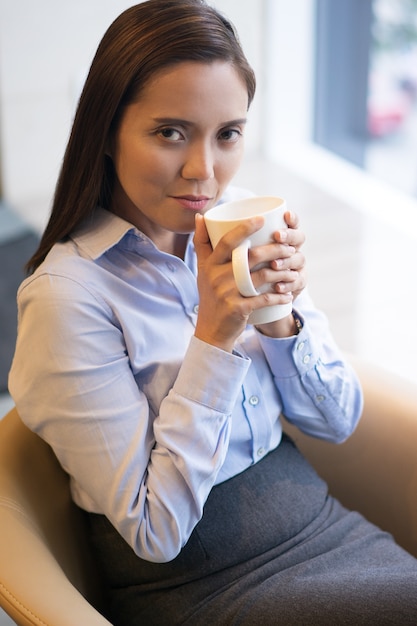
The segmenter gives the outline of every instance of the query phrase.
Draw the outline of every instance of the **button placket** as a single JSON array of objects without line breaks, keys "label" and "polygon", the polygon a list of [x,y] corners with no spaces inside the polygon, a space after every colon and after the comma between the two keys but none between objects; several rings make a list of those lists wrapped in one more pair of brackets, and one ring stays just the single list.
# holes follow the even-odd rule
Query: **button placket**
[{"label": "button placket", "polygon": [[256,407],[259,403],[259,398],[257,395],[253,395],[249,397],[249,403],[252,407]]},{"label": "button placket", "polygon": [[306,354],[302,355],[302,354],[308,347],[308,342],[304,340],[299,342],[296,346],[296,350],[300,355],[301,361],[304,365],[308,365],[310,363],[311,359],[311,354]]},{"label": "button placket", "polygon": [[181,299],[182,305],[185,313],[195,327],[195,325],[199,307],[198,300],[198,293],[194,275],[188,266],[178,259],[169,258],[165,260],[165,265],[170,274],[170,279],[175,287]]}]

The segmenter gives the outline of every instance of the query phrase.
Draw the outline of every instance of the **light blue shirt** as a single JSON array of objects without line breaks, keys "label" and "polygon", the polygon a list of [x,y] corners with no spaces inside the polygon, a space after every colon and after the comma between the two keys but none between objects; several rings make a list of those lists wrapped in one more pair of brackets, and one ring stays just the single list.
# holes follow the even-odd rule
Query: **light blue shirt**
[{"label": "light blue shirt", "polygon": [[196,279],[196,259],[191,236],[184,261],[158,250],[152,241],[126,221],[102,209],[65,243],[55,245],[43,264],[22,285],[18,293],[19,326],[16,352],[9,379],[10,391],[23,421],[51,445],[65,470],[70,474],[73,500],[86,510],[105,514],[142,559],[161,562],[175,558],[199,520],[211,488],[255,463],[281,442],[280,412],[306,432],[330,441],[343,441],[353,431],[362,410],[362,395],[355,374],[344,361],[331,337],[325,317],[315,309],[307,292],[297,298],[296,307],[305,324],[299,335],[284,339],[267,338],[248,325],[232,355],[193,337],[199,301]]}]

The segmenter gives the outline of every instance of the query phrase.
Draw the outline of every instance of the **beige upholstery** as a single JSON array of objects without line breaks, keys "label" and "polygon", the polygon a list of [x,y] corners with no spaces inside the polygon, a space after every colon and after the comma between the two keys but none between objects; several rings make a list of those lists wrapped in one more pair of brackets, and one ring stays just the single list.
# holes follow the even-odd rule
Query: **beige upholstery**
[{"label": "beige upholstery", "polygon": [[360,360],[350,357],[363,386],[365,402],[363,415],[355,432],[345,443],[338,445],[327,443],[304,435],[290,425],[286,429],[306,456],[329,484],[330,491],[349,508],[358,510],[370,520],[393,534],[397,542],[417,557],[417,386],[390,374],[383,370]]},{"label": "beige upholstery", "polygon": [[[110,624],[88,602],[100,605],[95,584],[97,580],[83,534],[83,520],[78,511],[71,503],[68,487],[68,480],[48,446],[22,424],[16,411],[12,410],[0,423],[0,605],[19,625],[80,626],[96,626]],[[330,485],[332,492],[350,507],[358,509],[374,521],[394,534],[398,542],[417,556],[417,389],[366,364],[356,361],[355,366],[361,378],[365,393],[365,411],[358,429],[348,442],[340,446],[324,443],[301,435],[289,426],[290,433]]]},{"label": "beige upholstery", "polygon": [[24,426],[14,408],[0,422],[0,605],[18,625],[59,626],[102,626],[110,624],[84,599],[83,594],[96,602],[99,596],[96,591],[97,577],[93,569],[83,532],[82,517],[78,509],[71,502],[67,477],[58,464],[51,450],[43,441]]}]

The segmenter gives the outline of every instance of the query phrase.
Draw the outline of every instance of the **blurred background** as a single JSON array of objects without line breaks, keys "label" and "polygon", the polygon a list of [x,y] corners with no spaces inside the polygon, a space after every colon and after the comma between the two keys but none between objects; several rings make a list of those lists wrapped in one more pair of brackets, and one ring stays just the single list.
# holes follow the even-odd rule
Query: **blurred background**
[{"label": "blurred background", "polygon": [[[284,195],[292,209],[299,213],[305,231],[310,289],[317,304],[326,312],[337,341],[344,350],[354,352],[412,380],[417,352],[416,309],[417,229],[417,0],[213,0],[212,4],[229,16],[237,27],[244,49],[258,76],[258,90],[249,118],[246,160],[235,182],[261,194]],[[23,265],[33,250],[47,218],[55,184],[79,94],[96,47],[109,23],[133,2],[113,0],[0,0],[0,389],[7,404],[7,378],[15,337],[15,292],[23,274]]]},{"label": "blurred background", "polygon": [[[247,141],[247,157],[235,182],[260,194],[284,195],[290,207],[299,213],[305,231],[310,290],[317,304],[326,312],[339,346],[414,381],[417,355],[417,292],[415,275],[417,267],[417,0],[218,0],[211,3],[228,15],[236,25],[247,55],[258,76],[258,92],[250,114]],[[13,404],[7,393],[7,376],[16,335],[16,289],[24,275],[22,267],[33,251],[47,218],[55,184],[81,87],[98,42],[111,21],[133,2],[117,0],[0,0],[0,417]],[[0,612],[0,625],[12,623]]]}]

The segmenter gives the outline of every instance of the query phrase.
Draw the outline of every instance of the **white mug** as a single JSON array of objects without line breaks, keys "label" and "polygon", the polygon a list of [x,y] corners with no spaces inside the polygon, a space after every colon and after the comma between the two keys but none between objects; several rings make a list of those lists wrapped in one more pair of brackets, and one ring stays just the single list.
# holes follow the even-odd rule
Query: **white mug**
[{"label": "white mug", "polygon": [[[221,204],[207,211],[204,217],[211,243],[214,248],[224,234],[254,216],[260,215],[264,217],[264,224],[262,228],[254,233],[232,252],[232,264],[234,276],[239,292],[246,297],[256,296],[269,290],[271,286],[267,284],[256,289],[253,284],[248,262],[248,249],[253,246],[263,245],[274,241],[273,236],[274,231],[288,227],[283,216],[287,209],[285,199],[269,196],[252,197]],[[290,314],[292,310],[292,303],[267,306],[252,312],[248,321],[252,324],[261,324],[278,320]]]}]

